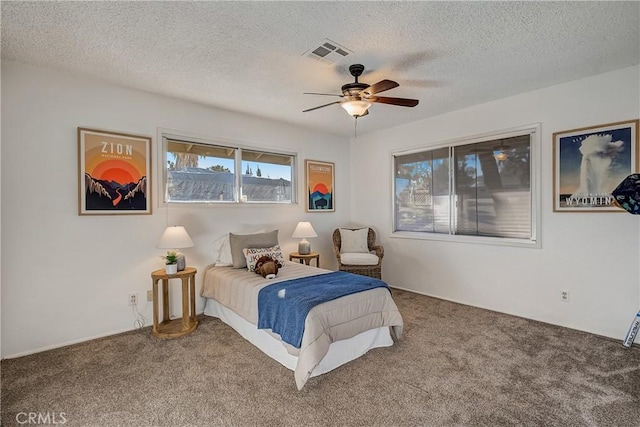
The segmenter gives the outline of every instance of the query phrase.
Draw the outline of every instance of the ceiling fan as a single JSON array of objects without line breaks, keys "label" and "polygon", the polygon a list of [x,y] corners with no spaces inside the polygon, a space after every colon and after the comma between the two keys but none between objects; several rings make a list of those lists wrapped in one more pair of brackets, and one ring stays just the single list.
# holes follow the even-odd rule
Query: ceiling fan
[{"label": "ceiling fan", "polygon": [[352,116],[356,118],[362,117],[368,114],[368,110],[372,103],[382,103],[392,105],[408,107],[414,107],[419,104],[419,100],[413,99],[376,96],[376,94],[392,89],[399,86],[397,82],[385,79],[371,85],[359,82],[358,77],[362,75],[365,68],[362,64],[354,64],[349,67],[350,74],[355,77],[355,82],[346,84],[341,87],[342,95],[335,94],[315,93],[303,93],[313,95],[336,96],[344,99],[305,110],[302,112],[308,112],[329,106],[335,104],[339,104]]}]

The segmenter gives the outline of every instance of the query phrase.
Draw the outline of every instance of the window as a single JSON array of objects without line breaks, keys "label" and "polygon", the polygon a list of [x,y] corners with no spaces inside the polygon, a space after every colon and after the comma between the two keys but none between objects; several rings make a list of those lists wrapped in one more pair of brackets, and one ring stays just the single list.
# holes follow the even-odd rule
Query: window
[{"label": "window", "polygon": [[165,151],[165,202],[248,203],[295,203],[293,182],[295,159],[295,155],[261,151],[238,147],[218,145],[204,141],[163,135]]},{"label": "window", "polygon": [[244,171],[242,175],[242,197],[246,197],[247,201],[274,202],[291,202],[292,193],[291,188],[293,156],[287,155],[261,152],[252,150],[242,150],[242,167]]},{"label": "window", "polygon": [[526,243],[537,242],[535,221],[537,217],[537,203],[534,198],[536,181],[534,152],[537,152],[538,126],[450,144],[443,147],[393,155],[394,191],[394,233],[412,236],[436,236],[440,235],[473,236],[514,240]]}]

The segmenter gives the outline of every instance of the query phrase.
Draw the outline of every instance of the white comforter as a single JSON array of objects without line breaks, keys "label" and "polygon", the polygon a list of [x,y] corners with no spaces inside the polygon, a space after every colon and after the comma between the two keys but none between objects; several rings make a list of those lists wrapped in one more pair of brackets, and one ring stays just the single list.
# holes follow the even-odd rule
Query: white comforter
[{"label": "white comforter", "polygon": [[[303,387],[313,370],[327,353],[332,342],[350,338],[367,330],[387,326],[391,327],[397,340],[401,337],[403,325],[402,318],[388,290],[383,288],[378,288],[350,295],[318,305],[310,311],[306,319],[302,344],[299,350],[283,342],[288,352],[299,357],[295,373],[295,378],[298,389]],[[256,325],[258,316],[258,294],[261,288],[274,283],[301,277],[330,273],[330,270],[316,268],[288,261],[285,267],[281,268],[276,279],[268,280],[245,269],[234,269],[230,267],[209,267],[205,272],[202,297],[213,298],[221,304],[234,311],[252,324]]]}]

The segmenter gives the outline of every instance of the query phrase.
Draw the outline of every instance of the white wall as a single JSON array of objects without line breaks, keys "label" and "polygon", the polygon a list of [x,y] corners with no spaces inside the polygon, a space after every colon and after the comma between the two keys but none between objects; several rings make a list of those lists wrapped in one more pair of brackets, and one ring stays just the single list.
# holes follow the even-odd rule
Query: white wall
[{"label": "white wall", "polygon": [[[152,136],[158,154],[157,128],[170,128],[204,136],[219,137],[250,145],[297,151],[301,162],[306,158],[336,162],[337,213],[309,214],[300,206],[170,207],[169,223],[185,225],[197,246],[185,251],[188,263],[202,270],[211,260],[211,241],[228,232],[278,226],[285,253],[296,250],[296,241],[289,237],[298,220],[311,220],[320,237],[311,241],[314,250],[320,250],[323,267],[335,268],[330,232],[337,226],[347,224],[374,225],[385,248],[383,278],[393,285],[444,298],[622,339],[640,300],[638,263],[640,220],[628,214],[560,214],[552,212],[551,158],[552,132],[635,118],[639,116],[639,67],[634,67],[528,93],[360,137],[350,143],[342,138],[138,91],[38,67],[2,61],[1,223],[2,357],[10,357],[133,328],[133,316],[127,304],[127,293],[139,292],[141,311],[151,319],[151,306],[144,301],[152,270],[163,267],[156,244],[166,224],[166,209],[158,206],[159,164],[154,154],[153,215],[145,217],[77,216],[77,126],[84,126]],[[542,249],[530,249],[391,238],[390,151],[533,123],[542,123]],[[570,289],[572,302],[562,303],[559,299],[559,289]],[[172,314],[180,315],[175,284]],[[305,195],[301,184],[298,197]]]},{"label": "white wall", "polygon": [[[219,137],[253,146],[298,152],[301,166],[306,158],[336,162],[336,213],[307,214],[304,209],[303,166],[298,172],[300,206],[279,206],[169,207],[169,223],[186,225],[196,247],[184,250],[188,264],[197,267],[201,273],[211,261],[211,242],[227,232],[276,227],[280,230],[280,240],[285,254],[297,250],[297,242],[289,237],[298,221],[310,220],[320,237],[311,240],[312,248],[321,253],[322,267],[335,268],[330,232],[337,226],[348,223],[350,216],[349,143],[347,139],[121,87],[82,77],[22,64],[2,61],[2,190],[1,226],[2,230],[2,356],[13,356],[133,328],[134,317],[126,302],[129,292],[139,292],[140,310],[151,320],[151,303],[146,304],[146,290],[151,288],[150,271],[164,267],[159,255],[165,252],[155,247],[166,225],[166,209],[158,206],[158,186],[159,174],[157,128],[170,128],[204,136]],[[77,216],[77,130],[79,126],[153,136],[153,216]],[[177,284],[172,284],[172,315],[180,315]],[[204,303],[200,298],[196,308],[201,311]],[[200,273],[197,277],[198,293],[202,278]]]},{"label": "white wall", "polygon": [[[433,296],[622,339],[637,309],[640,298],[638,265],[639,253],[638,233],[640,226],[639,218],[625,213],[552,213],[552,132],[639,118],[640,112],[639,66],[629,68],[523,94],[360,137],[352,141],[352,168],[351,172],[352,220],[375,226],[386,249],[382,275],[390,284]],[[541,122],[541,219],[542,249],[533,249],[423,240],[392,238],[390,151],[421,145],[427,146],[452,139],[506,129]],[[559,296],[561,289],[570,290],[570,303],[561,302]]]}]

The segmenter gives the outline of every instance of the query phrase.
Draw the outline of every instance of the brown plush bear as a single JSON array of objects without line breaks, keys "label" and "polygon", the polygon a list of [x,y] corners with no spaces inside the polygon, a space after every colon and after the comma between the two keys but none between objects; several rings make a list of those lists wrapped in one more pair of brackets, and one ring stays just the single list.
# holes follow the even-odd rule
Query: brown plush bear
[{"label": "brown plush bear", "polygon": [[269,256],[261,256],[256,263],[255,269],[255,273],[261,275],[267,279],[271,279],[275,278],[278,272],[278,269],[282,267],[282,265]]}]

